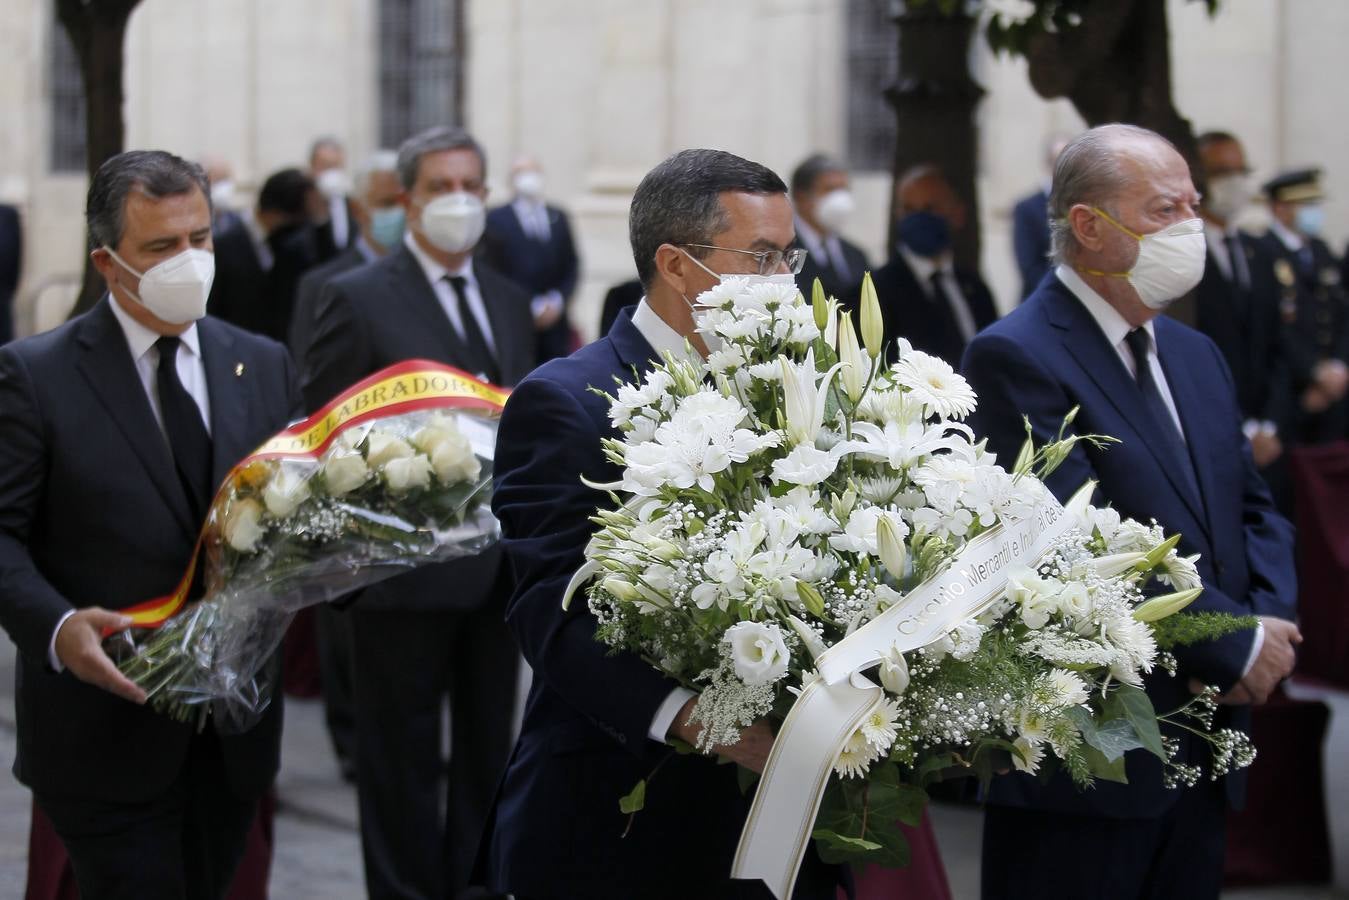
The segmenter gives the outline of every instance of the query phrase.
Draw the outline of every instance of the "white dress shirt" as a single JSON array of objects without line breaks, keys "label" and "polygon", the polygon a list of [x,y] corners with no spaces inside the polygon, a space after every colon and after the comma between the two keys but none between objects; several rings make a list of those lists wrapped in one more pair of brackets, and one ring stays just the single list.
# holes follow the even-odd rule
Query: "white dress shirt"
[{"label": "white dress shirt", "polygon": [[1230,226],[1225,229],[1205,219],[1204,228],[1207,245],[1224,279],[1230,283],[1234,283],[1246,289],[1250,284],[1250,272],[1244,254],[1238,254],[1235,259],[1230,251],[1229,241],[1238,237],[1240,231],[1234,226]]},{"label": "white dress shirt", "polygon": [[[162,409],[158,392],[157,371],[160,355],[155,343],[161,336],[133,319],[114,298],[108,296],[107,301],[124,334],[139,379],[145,392],[153,414],[162,432],[164,428]],[[199,409],[208,434],[210,433],[210,403],[205,370],[203,364],[197,327],[194,322],[179,338],[181,345],[176,357],[177,373],[180,381]],[[55,651],[56,638],[61,628],[75,610],[70,610],[63,615],[53,630],[49,646],[48,664],[57,672],[64,669]]]},{"label": "white dress shirt", "polygon": [[546,204],[517,197],[512,203],[512,208],[520,223],[525,234],[541,242],[547,242],[551,235],[551,231]]},{"label": "white dress shirt", "polygon": [[[685,337],[677,332],[657,314],[643,297],[633,314],[632,321],[634,326],[655,352],[658,359],[668,352],[677,358],[683,356],[701,360],[698,354],[692,350]],[[670,727],[676,716],[687,701],[695,696],[693,692],[681,686],[674,688],[662,703],[653,718],[647,735],[654,741],[664,743]]]},{"label": "white dress shirt", "polygon": [[473,271],[472,258],[468,258],[458,270],[451,271],[429,256],[417,243],[411,232],[404,234],[404,243],[418,263],[457,335],[463,340],[468,340],[459,311],[457,296],[451,284],[446,280],[447,276],[463,277],[465,281],[465,293],[467,304],[487,343],[493,357],[497,357],[495,340],[485,305]]},{"label": "white dress shirt", "polygon": [[347,246],[350,233],[350,222],[347,205],[347,199],[344,195],[328,199],[332,233],[335,247],[340,250]]},{"label": "white dress shirt", "polygon": [[921,288],[930,296],[932,288],[930,280],[934,272],[940,272],[940,283],[963,341],[967,343],[972,340],[978,330],[968,302],[955,278],[953,262],[949,254],[935,259],[916,255],[901,242],[898,246],[898,252],[913,273]]},{"label": "white dress shirt", "polygon": [[829,268],[841,277],[856,277],[859,273],[851,272],[844,254],[840,237],[836,234],[822,235],[798,216],[795,220],[796,235],[809,254],[819,260],[827,261]]},{"label": "white dress shirt", "polygon": [[[1135,360],[1125,338],[1133,328],[1113,306],[1096,292],[1072,268],[1061,264],[1055,270],[1057,277],[1084,305],[1119,356],[1129,374],[1136,377]],[[1184,441],[1184,431],[1167,381],[1157,356],[1154,326],[1151,320],[1143,326],[1149,338],[1148,362],[1156,385],[1164,403]],[[1243,674],[1248,674],[1258,656],[1264,640],[1264,629],[1262,624],[1257,630]]]}]

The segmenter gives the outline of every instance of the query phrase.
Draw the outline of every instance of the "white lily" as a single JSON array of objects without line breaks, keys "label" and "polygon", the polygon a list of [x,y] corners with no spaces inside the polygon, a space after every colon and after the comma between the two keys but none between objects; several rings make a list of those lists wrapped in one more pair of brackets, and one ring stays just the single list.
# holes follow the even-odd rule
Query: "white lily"
[{"label": "white lily", "polygon": [[783,378],[786,432],[793,444],[813,444],[822,427],[829,385],[842,364],[836,364],[827,371],[817,386],[813,349],[808,352],[803,365],[793,365],[784,357],[779,358]]},{"label": "white lily", "polygon": [[844,312],[839,328],[837,349],[839,360],[843,367],[840,376],[846,395],[854,405],[860,400],[866,387],[870,368],[869,364],[861,350],[851,316],[851,312]]},{"label": "white lily", "polygon": [[1136,607],[1132,613],[1132,617],[1139,622],[1150,623],[1163,619],[1182,610],[1193,602],[1202,592],[1202,587],[1153,597]]},{"label": "white lily", "polygon": [[883,348],[884,334],[883,318],[877,294],[869,271],[864,274],[861,292],[860,315],[860,324],[863,343],[873,359],[879,358]]},{"label": "white lily", "polygon": [[907,553],[905,547],[889,517],[882,515],[876,519],[876,534],[878,553],[883,564],[893,577],[900,580],[904,577],[907,558]]}]

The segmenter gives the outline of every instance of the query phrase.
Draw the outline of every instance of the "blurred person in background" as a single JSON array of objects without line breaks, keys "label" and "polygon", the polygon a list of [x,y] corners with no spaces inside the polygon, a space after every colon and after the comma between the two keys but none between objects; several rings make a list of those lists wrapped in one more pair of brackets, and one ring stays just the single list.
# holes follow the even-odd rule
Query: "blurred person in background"
[{"label": "blurred person in background", "polygon": [[231,164],[224,157],[209,155],[202,158],[201,164],[206,173],[209,184],[213,218],[212,223],[213,231],[217,234],[241,225],[242,219],[238,210],[239,196]]},{"label": "blurred person in background", "polygon": [[334,136],[321,136],[311,144],[309,174],[317,189],[311,213],[314,223],[314,233],[320,263],[332,259],[356,240],[359,230],[355,221],[349,196],[352,186],[348,173],[344,146]]},{"label": "blurred person in background", "polygon": [[21,221],[17,209],[13,206],[0,204],[0,345],[9,342],[14,337],[13,312],[13,302],[21,276],[23,247]]},{"label": "blurred person in background", "polygon": [[568,217],[563,210],[545,202],[545,182],[542,169],[537,159],[521,155],[511,168],[512,202],[488,211],[484,244],[486,261],[529,293],[536,332],[536,355],[538,364],[571,352],[571,329],[566,309],[579,279],[579,261]]},{"label": "blurred person in background", "polygon": [[938,167],[924,163],[905,172],[896,184],[897,242],[890,260],[874,276],[874,283],[884,316],[886,336],[893,357],[896,338],[908,339],[914,348],[939,356],[955,368],[972,336],[998,318],[990,290],[976,271],[954,263],[952,236],[966,227],[966,209]]},{"label": "blurred person in background", "polygon": [[807,298],[811,297],[814,281],[818,277],[827,296],[836,297],[847,309],[858,310],[863,275],[869,268],[868,260],[861,248],[842,237],[841,232],[849,223],[856,206],[846,169],[839,163],[822,154],[814,154],[798,165],[792,175],[790,186],[795,215],[796,245],[809,251],[804,266],[797,277],[797,285]]},{"label": "blurred person in background", "polygon": [[1067,143],[1067,139],[1057,135],[1047,143],[1045,149],[1045,176],[1039,188],[1033,193],[1019,200],[1013,207],[1013,248],[1022,283],[1021,300],[1027,298],[1050,268],[1050,230],[1047,211],[1050,178],[1057,158]]}]

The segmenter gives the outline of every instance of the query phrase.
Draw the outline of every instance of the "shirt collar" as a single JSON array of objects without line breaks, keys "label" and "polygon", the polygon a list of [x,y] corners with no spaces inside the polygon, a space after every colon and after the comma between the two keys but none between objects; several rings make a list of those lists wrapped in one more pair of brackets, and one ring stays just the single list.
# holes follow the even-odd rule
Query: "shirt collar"
[{"label": "shirt collar", "polygon": [[[111,307],[114,316],[123,330],[134,361],[140,361],[162,336],[148,328],[131,317],[114,297],[107,295],[107,301]],[[200,346],[197,326],[194,321],[185,332],[178,336],[181,342],[193,355],[200,357]]]},{"label": "shirt collar", "polygon": [[364,233],[360,233],[357,237],[355,244],[357,251],[364,262],[372,262],[379,258],[380,254],[368,241]]},{"label": "shirt collar", "polygon": [[[1111,346],[1117,348],[1123,344],[1127,335],[1134,328],[1113,306],[1091,287],[1069,265],[1061,264],[1054,270],[1058,278],[1078,299],[1086,308],[1096,322]],[[1142,326],[1155,346],[1153,322],[1151,320]]]},{"label": "shirt collar", "polygon": [[683,358],[702,363],[699,354],[691,348],[685,337],[681,335],[662,319],[643,297],[632,316],[632,324],[652,348],[657,358],[661,360],[667,352],[677,358]]},{"label": "shirt collar", "polygon": [[1231,223],[1225,228],[1207,219],[1203,220],[1205,234],[1210,245],[1217,243],[1225,243],[1228,238],[1238,236],[1239,231],[1235,224]]},{"label": "shirt collar", "polygon": [[1270,229],[1290,251],[1295,253],[1301,251],[1304,245],[1303,238],[1285,226],[1279,220],[1271,218],[1269,225]]},{"label": "shirt collar", "polygon": [[944,274],[950,274],[952,270],[951,256],[947,254],[934,258],[920,256],[914,253],[900,241],[897,245],[899,254],[919,282],[926,285],[934,272],[940,272]]},{"label": "shirt collar", "polygon": [[476,281],[473,270],[471,254],[459,269],[454,271],[449,270],[425,252],[417,242],[410,229],[403,236],[404,245],[414,257],[422,269],[429,283],[434,286],[447,276],[464,277],[469,284],[476,287]]},{"label": "shirt collar", "polygon": [[540,200],[538,201],[527,199],[521,196],[516,196],[512,202],[512,206],[518,214],[537,216],[541,212],[546,213],[547,208],[545,202]]}]

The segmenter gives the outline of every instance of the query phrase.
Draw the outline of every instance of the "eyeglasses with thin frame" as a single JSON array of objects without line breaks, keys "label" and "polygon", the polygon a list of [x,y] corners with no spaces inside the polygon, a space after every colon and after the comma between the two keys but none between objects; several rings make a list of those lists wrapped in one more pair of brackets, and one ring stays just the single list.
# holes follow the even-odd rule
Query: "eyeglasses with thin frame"
[{"label": "eyeglasses with thin frame", "polygon": [[758,264],[758,275],[776,274],[781,265],[785,264],[792,275],[798,275],[802,271],[807,255],[807,250],[803,248],[792,248],[785,251],[777,250],[753,251],[702,244],[685,244],[681,246],[711,250],[718,250],[749,255],[755,258]]}]

